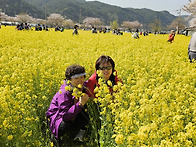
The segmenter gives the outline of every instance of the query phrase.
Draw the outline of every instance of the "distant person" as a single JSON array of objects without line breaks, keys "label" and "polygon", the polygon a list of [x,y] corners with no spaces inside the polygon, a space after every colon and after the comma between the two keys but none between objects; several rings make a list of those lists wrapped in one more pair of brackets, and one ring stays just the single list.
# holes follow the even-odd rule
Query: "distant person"
[{"label": "distant person", "polygon": [[167,42],[171,42],[170,43],[174,42],[175,33],[174,29],[173,31],[172,29]]},{"label": "distant person", "polygon": [[144,31],[143,34],[144,36],[148,36],[148,32],[146,31]]},{"label": "distant person", "polygon": [[104,28],[103,31],[103,33],[106,33],[107,32],[107,28]]},{"label": "distant person", "polygon": [[113,34],[117,34],[117,29],[114,29],[112,33]]},{"label": "distant person", "polygon": [[60,30],[62,33],[64,31],[64,27],[63,26]]},{"label": "distant person", "polygon": [[193,59],[196,60],[196,32],[193,33],[188,46],[188,54],[191,64]]},{"label": "distant person", "polygon": [[55,29],[55,31],[60,31],[60,27],[58,26],[56,26]]},{"label": "distant person", "polygon": [[139,39],[139,35],[136,31],[132,36],[134,39]]},{"label": "distant person", "polygon": [[120,31],[120,29],[117,30],[117,35],[123,35],[123,32]]},{"label": "distant person", "polygon": [[79,35],[78,31],[78,27],[80,26],[76,25],[74,27],[73,35]]},{"label": "distant person", "polygon": [[92,35],[93,33],[97,34],[97,31],[95,27],[92,27]]}]

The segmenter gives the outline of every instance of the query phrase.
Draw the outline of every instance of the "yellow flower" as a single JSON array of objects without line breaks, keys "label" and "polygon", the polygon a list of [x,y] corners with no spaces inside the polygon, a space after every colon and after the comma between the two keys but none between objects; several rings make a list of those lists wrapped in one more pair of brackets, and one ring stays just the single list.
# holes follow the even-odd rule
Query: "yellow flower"
[{"label": "yellow flower", "polygon": [[71,89],[71,87],[70,86],[66,86],[65,89],[65,91],[70,91]]},{"label": "yellow flower", "polygon": [[[102,112],[100,112],[101,116],[103,114],[106,114],[106,107],[104,107]],[[101,106],[100,105],[100,107],[101,107]]]},{"label": "yellow flower", "polygon": [[118,86],[116,84],[115,86],[114,84],[113,89],[114,92],[118,90]]},{"label": "yellow flower", "polygon": [[109,89],[107,85],[105,85],[104,88],[104,92],[105,94],[109,93]]},{"label": "yellow flower", "polygon": [[115,139],[115,142],[118,144],[123,144],[124,140],[124,136],[122,134],[118,134]]},{"label": "yellow flower", "polygon": [[13,139],[13,135],[9,135],[7,138],[8,140],[12,140]]},{"label": "yellow flower", "polygon": [[112,82],[109,80],[108,79],[107,84],[110,86],[112,86]]},{"label": "yellow flower", "polygon": [[78,88],[82,88],[82,84],[80,84],[79,83]]},{"label": "yellow flower", "polygon": [[98,99],[96,98],[94,98],[94,102],[97,103],[98,101]]},{"label": "yellow flower", "polygon": [[98,93],[99,89],[97,86],[94,90],[94,93]]},{"label": "yellow flower", "polygon": [[98,77],[102,77],[103,75],[101,70],[97,70],[97,73]]},{"label": "yellow flower", "polygon": [[28,135],[28,136],[32,136],[32,131],[30,131]]},{"label": "yellow flower", "polygon": [[73,93],[75,93],[79,91],[77,88],[74,88],[73,91]]},{"label": "yellow flower", "polygon": [[3,124],[6,128],[7,124],[7,120],[6,118],[3,122]]},{"label": "yellow flower", "polygon": [[117,75],[116,71],[114,71],[113,74],[115,77]]},{"label": "yellow flower", "polygon": [[59,93],[62,94],[62,92],[63,91],[59,90]]},{"label": "yellow flower", "polygon": [[26,100],[25,99],[24,104],[28,104],[28,101]]}]

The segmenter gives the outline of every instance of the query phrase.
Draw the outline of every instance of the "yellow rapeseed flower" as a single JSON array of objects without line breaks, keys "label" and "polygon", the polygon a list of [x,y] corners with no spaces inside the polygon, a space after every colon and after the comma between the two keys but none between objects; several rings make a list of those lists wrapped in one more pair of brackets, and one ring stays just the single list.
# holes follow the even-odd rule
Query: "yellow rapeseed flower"
[{"label": "yellow rapeseed flower", "polygon": [[80,84],[79,83],[78,88],[82,88],[82,84]]},{"label": "yellow rapeseed flower", "polygon": [[13,139],[13,135],[9,135],[7,138],[8,140],[12,140]]},{"label": "yellow rapeseed flower", "polygon": [[122,134],[118,134],[115,139],[115,142],[118,144],[123,144],[124,140],[124,136]]}]

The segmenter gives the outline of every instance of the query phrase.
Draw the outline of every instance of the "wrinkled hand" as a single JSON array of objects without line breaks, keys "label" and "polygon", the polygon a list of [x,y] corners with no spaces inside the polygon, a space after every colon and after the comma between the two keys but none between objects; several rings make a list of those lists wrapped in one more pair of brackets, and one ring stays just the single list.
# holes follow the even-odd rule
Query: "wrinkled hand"
[{"label": "wrinkled hand", "polygon": [[86,93],[85,95],[79,98],[79,102],[83,105],[85,105],[89,98],[89,97]]}]

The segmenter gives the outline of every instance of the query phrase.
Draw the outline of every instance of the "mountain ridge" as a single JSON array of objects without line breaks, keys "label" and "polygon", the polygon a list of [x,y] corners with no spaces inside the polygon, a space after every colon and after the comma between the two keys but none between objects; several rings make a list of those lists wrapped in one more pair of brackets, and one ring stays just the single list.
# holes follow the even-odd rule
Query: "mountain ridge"
[{"label": "mountain ridge", "polygon": [[44,13],[40,10],[35,7],[36,6],[31,5],[25,1],[23,0],[0,0],[0,9],[6,14],[10,16],[14,16],[13,17],[21,13],[26,13],[35,18],[44,18]]},{"label": "mountain ridge", "polygon": [[[88,1],[88,2],[84,0],[46,0],[29,0],[32,5],[37,6],[38,6],[36,3],[39,1],[46,5],[40,5],[39,8],[44,9],[45,6],[47,7],[49,14],[52,13],[58,13],[64,16],[69,19],[72,19],[73,21],[82,23],[82,19],[83,20],[87,17],[92,17],[99,18],[103,21],[105,25],[109,25],[111,21],[118,20],[119,24],[122,24],[123,21],[134,21],[138,20],[143,26],[147,26],[154,21],[155,18],[160,20],[163,28],[164,27],[165,27],[171,23],[176,17],[168,12],[169,11],[154,11],[149,9],[143,8],[144,9],[124,8],[120,8],[122,7],[107,4],[97,1]],[[45,1],[46,3],[43,2]]]},{"label": "mountain ridge", "polygon": [[[143,9],[126,8],[122,8],[118,6],[111,5],[96,1],[88,1],[88,2],[84,0],[16,0],[14,1],[22,4],[20,5],[24,5],[29,9],[25,9],[25,8],[21,6],[20,8],[22,8],[24,12],[34,17],[39,17],[43,19],[45,15],[46,12],[48,17],[51,13],[58,13],[60,14],[67,19],[71,19],[75,22],[83,23],[81,22],[87,17],[89,17],[100,18],[104,24],[105,25],[110,25],[110,21],[111,22],[117,19],[119,24],[122,24],[123,21],[139,21],[145,27],[154,22],[155,19],[161,20],[160,21],[163,28],[170,24],[176,17],[168,12],[169,11],[154,11],[150,9],[142,8]],[[10,12],[6,14],[13,16],[17,14],[13,14],[13,12],[17,13],[16,8],[16,6],[14,10],[13,5],[13,1],[12,3],[10,2],[14,0],[0,0],[0,6],[2,6],[1,3],[3,2],[7,3],[5,4],[4,5],[6,9],[6,5],[10,5]],[[17,11],[21,13],[21,9]],[[5,12],[8,12],[9,10],[5,10]],[[31,8],[28,7],[31,6]]]}]

